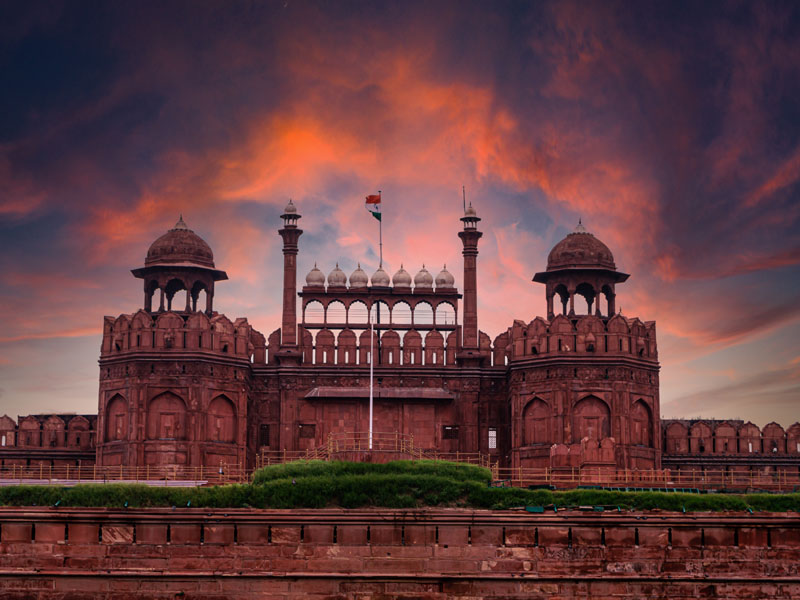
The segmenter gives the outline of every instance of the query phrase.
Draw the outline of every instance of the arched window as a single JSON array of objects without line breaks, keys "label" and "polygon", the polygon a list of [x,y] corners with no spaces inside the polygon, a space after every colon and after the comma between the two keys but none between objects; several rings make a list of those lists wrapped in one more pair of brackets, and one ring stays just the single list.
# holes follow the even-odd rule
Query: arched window
[{"label": "arched window", "polygon": [[394,304],[392,308],[392,323],[395,324],[409,325],[412,321],[412,311],[410,306],[407,302],[401,301]]},{"label": "arched window", "polygon": [[183,400],[174,394],[167,392],[154,398],[149,405],[147,419],[147,429],[148,439],[169,439],[182,440],[187,438],[186,423],[186,406]]},{"label": "arched window", "polygon": [[330,324],[344,324],[346,320],[346,311],[344,303],[337,300],[331,302],[327,305],[326,314],[327,319],[326,322]]},{"label": "arched window", "polygon": [[432,325],[433,323],[433,308],[428,302],[419,302],[414,308],[414,320],[415,326]]},{"label": "arched window", "polygon": [[218,396],[210,403],[207,414],[207,439],[216,442],[226,442],[228,443],[236,441],[236,412],[233,404],[226,396]]},{"label": "arched window", "polygon": [[386,324],[390,323],[391,315],[388,304],[382,301],[378,301],[373,303],[370,310],[370,317],[373,323],[377,323]]},{"label": "arched window", "polygon": [[610,410],[607,404],[595,396],[588,396],[577,403],[573,408],[572,427],[572,443],[579,443],[583,438],[587,438],[599,441],[610,436]]},{"label": "arched window", "polygon": [[548,444],[552,442],[550,430],[551,412],[549,406],[542,400],[538,398],[534,398],[526,406],[523,412],[523,445],[544,444]]},{"label": "arched window", "polygon": [[633,405],[631,411],[631,444],[649,447],[652,447],[652,431],[651,422],[652,424],[650,409],[643,400],[639,399]]},{"label": "arched window", "polygon": [[108,442],[128,439],[128,406],[126,401],[121,395],[116,394],[109,402],[106,408],[105,415],[105,440]]},{"label": "arched window", "polygon": [[454,306],[446,301],[438,304],[435,311],[436,321],[437,325],[456,325],[456,315]]},{"label": "arched window", "polygon": [[[586,310],[584,314],[592,314],[593,310],[592,310],[596,295],[594,288],[589,283],[581,283],[576,288],[575,293],[583,297],[586,302]],[[578,312],[577,307],[576,305],[576,312]]]},{"label": "arched window", "polygon": [[553,310],[553,315],[567,314],[568,310],[567,306],[569,298],[569,292],[564,284],[560,284],[554,289]]},{"label": "arched window", "polygon": [[308,302],[304,308],[303,313],[303,323],[324,323],[325,311],[321,302],[315,300]]},{"label": "arched window", "polygon": [[360,300],[355,302],[351,303],[348,309],[348,322],[351,324],[366,324],[368,321],[368,312],[366,304]]}]

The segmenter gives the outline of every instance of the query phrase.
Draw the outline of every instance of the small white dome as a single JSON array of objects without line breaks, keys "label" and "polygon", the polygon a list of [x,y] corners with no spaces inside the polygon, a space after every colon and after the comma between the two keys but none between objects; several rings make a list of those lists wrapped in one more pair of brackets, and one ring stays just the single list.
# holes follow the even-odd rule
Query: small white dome
[{"label": "small white dome", "polygon": [[414,284],[415,288],[432,288],[433,284],[433,277],[426,269],[424,265],[423,265],[421,270],[415,275],[414,280]]},{"label": "small white dome", "polygon": [[402,263],[400,269],[393,275],[392,280],[393,286],[396,288],[410,288],[412,283],[412,279],[410,274],[404,269]]},{"label": "small white dome", "polygon": [[296,206],[293,203],[291,199],[290,199],[286,207],[285,206],[284,214],[296,214],[297,212]]},{"label": "small white dome", "polygon": [[465,211],[465,217],[477,217],[477,213],[475,209],[473,207],[471,202]]},{"label": "small white dome", "polygon": [[324,287],[325,283],[325,276],[322,271],[318,269],[316,263],[312,270],[307,274],[306,278],[306,282],[307,286],[312,287]]},{"label": "small white dome", "polygon": [[356,270],[352,273],[349,279],[350,288],[355,289],[366,288],[368,284],[369,279],[365,271],[361,268],[359,263]]},{"label": "small white dome", "polygon": [[447,270],[445,265],[435,279],[435,284],[437,289],[450,289],[454,288],[455,280],[453,275]]},{"label": "small white dome", "polygon": [[379,267],[377,271],[373,275],[371,279],[371,285],[379,287],[388,287],[390,284],[390,280],[388,274],[384,271],[382,267]]},{"label": "small white dome", "polygon": [[346,287],[347,281],[347,277],[345,273],[340,269],[337,262],[335,267],[329,274],[327,279],[329,288],[332,287],[341,288]]}]

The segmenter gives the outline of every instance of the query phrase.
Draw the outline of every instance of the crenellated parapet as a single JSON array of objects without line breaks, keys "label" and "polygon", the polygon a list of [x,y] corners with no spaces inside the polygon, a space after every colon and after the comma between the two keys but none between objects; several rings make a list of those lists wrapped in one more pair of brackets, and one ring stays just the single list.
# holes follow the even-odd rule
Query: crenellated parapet
[{"label": "crenellated parapet", "polygon": [[225,315],[214,313],[210,316],[200,312],[178,313],[172,312],[156,313],[140,310],[132,314],[123,314],[115,318],[107,316],[104,320],[101,360],[151,352],[200,352],[211,354],[227,355],[259,364],[266,363],[266,350],[264,336],[252,327],[245,318],[239,318],[232,322]]},{"label": "crenellated parapet", "polygon": [[762,429],[752,423],[739,420],[694,419],[671,419],[662,421],[662,433],[664,440],[664,457],[744,457],[800,455],[800,423],[795,423],[786,429],[774,422],[769,423]]},{"label": "crenellated parapet", "polygon": [[495,365],[518,360],[549,356],[600,356],[629,357],[657,361],[656,325],[654,321],[644,322],[637,318],[630,318],[617,314],[609,318],[587,315],[572,318],[559,315],[550,320],[538,317],[528,323],[517,321],[505,332],[494,339],[493,349]]}]

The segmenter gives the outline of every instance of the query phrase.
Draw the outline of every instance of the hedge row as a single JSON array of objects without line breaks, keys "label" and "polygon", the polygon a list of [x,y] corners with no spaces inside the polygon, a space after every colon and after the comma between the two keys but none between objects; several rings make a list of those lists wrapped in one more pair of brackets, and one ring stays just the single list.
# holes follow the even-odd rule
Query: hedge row
[{"label": "hedge row", "polygon": [[9,506],[126,507],[292,508],[361,507],[412,508],[427,506],[503,509],[530,506],[598,506],[642,510],[659,509],[675,511],[722,511],[727,510],[800,511],[800,494],[771,495],[693,494],[649,492],[615,492],[596,490],[551,491],[488,487],[489,471],[479,467],[432,461],[400,461],[382,464],[309,461],[266,467],[255,475],[253,484],[190,488],[152,487],[128,484],[84,484],[68,488],[52,486],[14,486],[0,488],[0,504]]}]

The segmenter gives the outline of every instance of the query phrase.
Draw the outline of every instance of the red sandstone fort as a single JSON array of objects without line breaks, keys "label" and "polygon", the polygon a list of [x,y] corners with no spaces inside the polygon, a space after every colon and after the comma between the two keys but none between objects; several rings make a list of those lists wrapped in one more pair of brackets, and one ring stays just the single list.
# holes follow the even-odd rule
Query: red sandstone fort
[{"label": "red sandstone fort", "polygon": [[435,276],[423,268],[413,276],[402,267],[390,277],[381,267],[370,276],[359,267],[348,277],[337,265],[326,275],[315,266],[298,292],[296,267],[301,233],[297,208],[290,202],[283,214],[283,305],[281,326],[266,337],[243,318],[231,319],[214,309],[215,285],[228,277],[215,264],[211,247],[181,220],[149,246],[143,267],[131,271],[143,284],[143,305],[138,311],[104,319],[97,415],[35,415],[0,419],[2,467],[126,466],[218,469],[221,465],[251,468],[266,457],[297,456],[331,445],[362,449],[368,429],[369,361],[374,351],[374,422],[376,443],[401,439],[428,456],[479,455],[502,468],[595,473],[668,470],[673,474],[714,471],[726,476],[797,479],[800,466],[800,423],[785,429],[773,422],[764,428],[734,420],[660,420],[659,373],[655,322],[622,315],[616,308],[617,287],[630,277],[617,270],[611,250],[581,225],[552,248],[545,267],[532,278],[544,286],[548,315],[517,322],[493,338],[479,329],[477,274],[480,219],[471,205],[465,212],[458,235],[463,245],[463,291],[456,290],[453,276],[445,267]]}]

